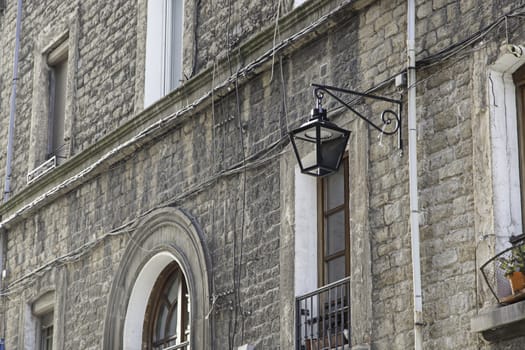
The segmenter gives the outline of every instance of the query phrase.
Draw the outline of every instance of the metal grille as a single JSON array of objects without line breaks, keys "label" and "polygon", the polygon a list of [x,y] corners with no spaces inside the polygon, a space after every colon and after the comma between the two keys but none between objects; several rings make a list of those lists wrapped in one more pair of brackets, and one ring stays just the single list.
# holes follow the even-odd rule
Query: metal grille
[{"label": "metal grille", "polygon": [[499,253],[490,259],[484,264],[480,268],[484,278],[493,295],[500,304],[508,304],[520,300],[525,299],[525,290],[521,290],[513,291],[506,275],[510,272],[515,271],[525,272],[525,241],[520,241],[520,242],[505,250]]},{"label": "metal grille", "polygon": [[296,350],[349,349],[350,337],[350,278],[348,277],[341,280],[325,286],[305,295],[296,298]]}]

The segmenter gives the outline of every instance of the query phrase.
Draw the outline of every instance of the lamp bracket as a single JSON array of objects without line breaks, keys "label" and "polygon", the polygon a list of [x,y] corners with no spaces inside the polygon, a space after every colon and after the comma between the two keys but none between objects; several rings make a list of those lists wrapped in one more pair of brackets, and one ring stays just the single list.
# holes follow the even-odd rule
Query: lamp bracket
[{"label": "lamp bracket", "polygon": [[[391,135],[398,134],[398,145],[399,149],[402,149],[402,128],[401,117],[403,101],[366,93],[359,92],[332,86],[317,84],[312,84],[317,105],[321,106],[324,93],[328,94],[349,110],[365,121],[375,129],[385,135]],[[359,96],[366,98],[370,98],[387,102],[394,104],[397,106],[396,110],[386,109],[381,113],[382,126],[373,123],[369,118],[366,117],[340,98],[334,92]]]}]

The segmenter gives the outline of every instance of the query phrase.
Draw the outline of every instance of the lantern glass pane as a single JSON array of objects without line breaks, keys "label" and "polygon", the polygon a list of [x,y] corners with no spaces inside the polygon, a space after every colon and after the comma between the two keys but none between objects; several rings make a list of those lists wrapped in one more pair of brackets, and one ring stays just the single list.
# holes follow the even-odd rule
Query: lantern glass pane
[{"label": "lantern glass pane", "polygon": [[296,142],[301,162],[303,169],[305,169],[316,165],[317,161],[316,156],[316,150],[317,148],[315,142],[308,142],[297,138]]},{"label": "lantern glass pane", "polygon": [[339,163],[342,157],[344,151],[345,143],[345,137],[340,137],[338,138],[329,140],[321,143],[321,155],[319,161],[321,166],[330,169],[336,170]]},{"label": "lantern glass pane", "polygon": [[301,172],[316,176],[322,176],[330,174],[337,170],[342,158],[349,132],[339,128],[336,125],[325,120],[313,120],[304,124],[299,128],[291,132],[290,134],[295,152],[301,167]]}]

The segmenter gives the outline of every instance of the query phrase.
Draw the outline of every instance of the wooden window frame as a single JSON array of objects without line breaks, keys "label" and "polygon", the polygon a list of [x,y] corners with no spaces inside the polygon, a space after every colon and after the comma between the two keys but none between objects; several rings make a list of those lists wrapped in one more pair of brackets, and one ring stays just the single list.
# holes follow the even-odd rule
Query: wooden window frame
[{"label": "wooden window frame", "polygon": [[[325,194],[326,190],[326,181],[328,177],[323,177],[318,179],[317,184],[318,239],[318,286],[321,287],[327,284],[327,278],[325,270],[326,263],[331,260],[335,259],[344,255],[345,257],[345,277],[350,276],[350,224],[349,191],[349,170],[348,153],[344,154],[340,170],[344,171],[344,202],[339,206],[326,210]],[[325,255],[325,245],[326,241],[325,237],[326,219],[329,215],[334,214],[342,210],[344,211],[345,231],[345,249],[329,256]]]},{"label": "wooden window frame", "polygon": [[[187,285],[184,274],[177,263],[173,262],[166,267],[160,274],[155,283],[149,298],[144,320],[143,344],[142,349],[147,350],[151,350],[163,348],[164,343],[175,340],[176,344],[180,344],[189,340],[189,334],[188,329],[189,325],[188,304],[189,298]],[[179,273],[179,279],[181,284],[179,287],[177,301],[177,319],[176,334],[168,336],[167,338],[155,341],[156,322],[159,318],[160,313],[163,300],[162,294],[171,287],[167,284],[172,280],[172,275]],[[168,328],[168,324],[166,324],[165,328]]]},{"label": "wooden window frame", "polygon": [[525,216],[525,146],[525,76],[525,65],[523,65],[513,74],[513,78],[516,89],[517,126],[518,140],[519,164],[521,195],[521,205],[522,221]]}]

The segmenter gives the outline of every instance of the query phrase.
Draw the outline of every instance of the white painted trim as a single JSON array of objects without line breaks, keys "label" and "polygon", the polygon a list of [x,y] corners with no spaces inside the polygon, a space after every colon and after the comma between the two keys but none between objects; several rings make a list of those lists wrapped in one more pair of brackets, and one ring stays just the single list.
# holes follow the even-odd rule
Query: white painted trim
[{"label": "white painted trim", "polygon": [[[169,252],[161,252],[152,257],[145,265],[140,272],[133,286],[128,304],[124,326],[123,341],[123,350],[141,350],[143,332],[144,318],[150,294],[157,279],[164,268],[175,260],[182,269],[180,262]],[[186,278],[184,271],[181,277]]]},{"label": "white painted trim", "polygon": [[305,175],[301,173],[300,168],[296,165],[295,172],[295,275],[295,296],[299,296],[317,289],[318,282],[317,259],[317,178]]},{"label": "white painted trim", "polygon": [[[184,0],[156,0],[147,2],[146,56],[145,61],[144,102],[145,107],[149,106],[161,98],[180,85],[180,81],[182,78],[182,64],[183,50],[182,50],[184,11]],[[176,32],[171,32],[173,27]]]},{"label": "white painted trim", "polygon": [[301,5],[307,1],[308,0],[294,0],[293,3],[293,8],[299,7]]},{"label": "white painted trim", "polygon": [[44,294],[35,301],[32,304],[32,313],[36,316],[41,316],[45,314],[53,311],[55,304],[55,291],[51,291]]},{"label": "white painted trim", "polygon": [[496,237],[496,252],[500,251],[509,246],[508,238],[512,235],[518,235],[522,233],[521,201],[521,192],[519,168],[519,156],[517,126],[517,117],[515,87],[512,75],[525,61],[524,57],[519,58],[509,53],[504,53],[488,70],[487,86],[490,115],[490,129],[491,133],[493,188],[494,198],[494,226]]},{"label": "white painted trim", "polygon": [[164,1],[147,1],[147,19],[146,42],[145,78],[144,87],[144,105],[148,106],[163,96],[163,54],[159,54],[164,52],[162,43],[163,33],[163,6]]}]

